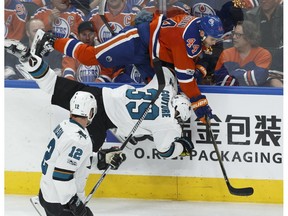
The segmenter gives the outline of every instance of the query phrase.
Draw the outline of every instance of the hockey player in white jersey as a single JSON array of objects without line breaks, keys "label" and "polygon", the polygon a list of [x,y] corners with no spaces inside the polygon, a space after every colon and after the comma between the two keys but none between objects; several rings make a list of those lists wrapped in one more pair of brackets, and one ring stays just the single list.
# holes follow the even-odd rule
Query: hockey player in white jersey
[{"label": "hockey player in white jersey", "polygon": [[[47,215],[50,216],[60,215],[64,216],[92,216],[93,214],[90,209],[83,204],[85,197],[84,189],[86,184],[86,181],[90,171],[92,152],[92,142],[86,128],[92,121],[97,111],[97,107],[95,98],[90,92],[77,91],[72,98],[70,102],[70,118],[62,122],[53,130],[51,139],[48,145],[41,164],[42,174],[40,183],[39,200]],[[110,154],[105,155],[108,163],[115,169],[125,160],[125,154],[109,150]],[[107,164],[102,160],[97,162],[102,166]]]},{"label": "hockey player in white jersey", "polygon": [[[142,88],[138,88],[128,85],[124,85],[115,89],[105,88],[91,87],[82,83],[69,80],[61,77],[57,77],[53,70],[39,57],[35,55],[30,56],[25,53],[25,58],[19,56],[24,67],[38,84],[41,89],[52,95],[52,103],[65,109],[69,109],[69,100],[76,91],[88,91],[96,97],[98,111],[92,122],[87,128],[92,139],[93,143],[93,151],[97,152],[101,147],[105,141],[107,129],[116,128],[118,135],[127,136],[142,115],[147,106],[151,101],[158,89],[157,77],[155,76],[147,85]],[[180,155],[183,156],[189,155],[194,147],[190,139],[182,136],[182,131],[178,120],[185,121],[189,119],[192,113],[190,102],[184,95],[177,95],[177,85],[176,80],[172,72],[167,72],[164,72],[166,85],[164,89],[149,112],[136,131],[134,135],[152,135],[155,144],[160,156],[167,158],[173,158]],[[6,51],[19,55],[17,48],[6,47]],[[163,67],[164,71],[170,69]]]}]

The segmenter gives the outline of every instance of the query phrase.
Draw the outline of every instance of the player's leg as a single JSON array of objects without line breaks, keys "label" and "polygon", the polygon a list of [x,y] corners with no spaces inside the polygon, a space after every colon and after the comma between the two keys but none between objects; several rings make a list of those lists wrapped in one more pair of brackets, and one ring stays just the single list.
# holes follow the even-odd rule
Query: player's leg
[{"label": "player's leg", "polygon": [[35,39],[32,44],[33,50],[36,50],[36,55],[43,56],[52,49],[46,49],[47,45],[47,41],[52,46],[58,51],[66,55],[74,58],[78,60],[85,65],[101,65],[107,68],[110,68],[118,66],[133,64],[150,64],[149,52],[148,51],[149,38],[140,38],[137,27],[132,27],[130,28],[126,28],[114,37],[107,41],[94,47],[84,44],[80,41],[75,39],[65,38],[51,38],[52,36],[46,33],[44,34],[38,34],[40,35],[37,40]]},{"label": "player's leg", "polygon": [[70,212],[63,212],[63,206],[59,203],[50,203],[46,201],[45,200],[41,191],[40,189],[39,196],[39,200],[41,205],[44,209],[46,213],[47,216],[53,216],[57,215],[68,216],[72,216],[74,215]]},{"label": "player's leg", "polygon": [[129,29],[127,29],[104,43],[100,44],[95,47],[96,53],[96,57],[101,64],[105,67],[109,68],[119,66],[133,64],[150,64],[150,59],[148,50],[148,46],[144,43],[143,44],[143,39],[139,36],[137,28],[133,28]]},{"label": "player's leg", "polygon": [[194,146],[192,142],[189,138],[190,137],[179,137],[180,134],[178,134],[174,131],[170,130],[166,130],[164,131],[159,131],[155,133],[153,133],[154,141],[156,148],[158,152],[161,157],[169,159],[174,158],[178,156],[182,156],[182,157],[191,155],[192,151],[194,148]]}]

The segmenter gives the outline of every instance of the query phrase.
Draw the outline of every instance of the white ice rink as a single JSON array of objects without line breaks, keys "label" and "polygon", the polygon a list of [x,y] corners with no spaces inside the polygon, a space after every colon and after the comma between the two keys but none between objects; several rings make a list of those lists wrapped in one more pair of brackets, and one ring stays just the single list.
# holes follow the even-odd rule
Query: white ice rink
[{"label": "white ice rink", "polygon": [[[277,204],[261,204],[239,203],[194,202],[182,201],[166,201],[144,200],[118,199],[102,199],[92,198],[88,204],[95,216],[99,215],[104,216],[283,216],[283,205]],[[5,216],[38,216],[38,213],[34,209],[29,200],[30,196],[25,196],[5,195]]]}]

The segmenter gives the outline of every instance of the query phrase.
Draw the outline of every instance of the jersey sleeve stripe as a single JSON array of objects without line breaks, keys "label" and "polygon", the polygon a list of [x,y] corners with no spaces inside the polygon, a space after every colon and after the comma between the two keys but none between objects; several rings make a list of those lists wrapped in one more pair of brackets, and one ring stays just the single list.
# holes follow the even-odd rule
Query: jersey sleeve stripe
[{"label": "jersey sleeve stripe", "polygon": [[54,171],[52,176],[53,180],[65,181],[69,181],[74,178],[74,171],[67,170],[61,169],[55,167]]},{"label": "jersey sleeve stripe", "polygon": [[42,77],[48,72],[49,68],[48,64],[44,61],[43,60],[39,68],[33,72],[30,72],[30,73],[34,78],[38,78],[38,79]]},{"label": "jersey sleeve stripe", "polygon": [[74,52],[79,44],[83,44],[82,42],[75,39],[74,40],[72,39],[71,41],[70,39],[65,47],[64,54],[65,54],[71,57],[75,58],[74,53]]}]

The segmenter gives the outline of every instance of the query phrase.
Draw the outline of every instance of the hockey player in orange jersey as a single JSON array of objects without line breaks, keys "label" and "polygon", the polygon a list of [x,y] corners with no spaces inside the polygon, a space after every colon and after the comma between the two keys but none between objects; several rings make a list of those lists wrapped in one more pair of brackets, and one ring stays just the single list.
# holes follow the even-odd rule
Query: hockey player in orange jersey
[{"label": "hockey player in orange jersey", "polygon": [[99,64],[105,67],[113,67],[121,65],[135,64],[136,68],[141,67],[146,74],[141,74],[142,78],[144,76],[152,78],[154,74],[153,67],[153,59],[158,58],[161,60],[162,64],[171,68],[175,71],[176,76],[181,89],[190,99],[193,109],[199,120],[206,124],[205,118],[206,114],[210,119],[213,118],[212,111],[205,96],[201,94],[197,84],[197,79],[202,79],[207,73],[204,67],[200,65],[196,65],[196,61],[203,51],[205,52],[209,51],[211,46],[214,45],[223,34],[223,28],[220,19],[216,16],[207,16],[200,18],[187,15],[178,15],[174,17],[166,19],[161,14],[154,14],[152,21],[139,23],[135,27],[126,28],[116,36],[102,44],[100,44],[94,47],[86,45],[79,41],[74,39],[56,39],[46,33],[38,43],[36,52],[41,52],[51,45],[57,50],[67,55],[75,58],[85,65],[94,65]]}]

